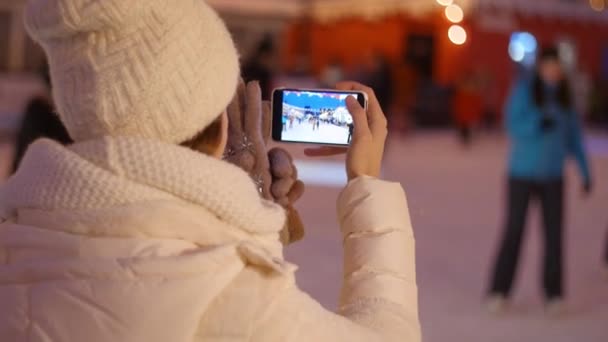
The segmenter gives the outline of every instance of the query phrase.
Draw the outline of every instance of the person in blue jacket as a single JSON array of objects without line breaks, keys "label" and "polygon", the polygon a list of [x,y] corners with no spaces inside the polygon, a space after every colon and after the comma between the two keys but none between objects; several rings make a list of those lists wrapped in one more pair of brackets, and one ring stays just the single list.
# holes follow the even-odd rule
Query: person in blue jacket
[{"label": "person in blue jacket", "polygon": [[503,310],[510,294],[521,248],[521,244],[528,207],[531,200],[540,201],[544,226],[543,234],[544,240],[543,285],[548,313],[560,313],[563,309],[563,258],[564,166],[566,160],[570,155],[576,160],[583,180],[583,191],[588,194],[593,186],[585,150],[579,119],[573,108],[571,93],[561,65],[557,48],[545,48],[540,55],[533,77],[522,77],[516,82],[506,106],[506,123],[511,143],[508,176],[507,215],[504,233],[495,264],[489,291],[488,309],[494,312]]}]

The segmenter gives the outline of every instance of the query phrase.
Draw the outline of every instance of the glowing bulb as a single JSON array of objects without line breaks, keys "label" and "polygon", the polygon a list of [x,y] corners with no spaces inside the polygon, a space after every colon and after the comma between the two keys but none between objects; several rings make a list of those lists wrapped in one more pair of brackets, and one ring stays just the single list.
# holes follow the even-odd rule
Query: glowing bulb
[{"label": "glowing bulb", "polygon": [[453,2],[453,0],[436,0],[437,2],[438,3],[443,6],[448,6],[452,4]]},{"label": "glowing bulb", "polygon": [[448,36],[451,42],[457,45],[461,45],[465,43],[467,39],[467,34],[464,28],[458,25],[453,25],[449,28],[448,32]]},{"label": "glowing bulb", "polygon": [[461,7],[455,4],[454,4],[447,6],[445,9],[445,15],[450,22],[455,23],[459,23],[463,20],[464,16],[464,13]]},{"label": "glowing bulb", "polygon": [[520,32],[516,37],[516,38],[522,45],[524,49],[525,53],[535,53],[535,52],[537,48],[537,42],[533,35],[527,32]]},{"label": "glowing bulb", "polygon": [[508,51],[509,54],[513,61],[518,62],[518,63],[523,61],[525,57],[526,53],[525,49],[522,43],[518,42],[513,42],[515,43],[510,44]]},{"label": "glowing bulb", "polygon": [[508,49],[508,53],[510,57],[514,62],[519,63],[526,66],[531,66],[534,62],[538,44],[536,39],[533,35],[528,32],[514,32],[511,36],[509,45]]},{"label": "glowing bulb", "polygon": [[605,0],[589,0],[589,3],[592,9],[598,12],[599,12],[603,11],[606,7],[606,3]]}]

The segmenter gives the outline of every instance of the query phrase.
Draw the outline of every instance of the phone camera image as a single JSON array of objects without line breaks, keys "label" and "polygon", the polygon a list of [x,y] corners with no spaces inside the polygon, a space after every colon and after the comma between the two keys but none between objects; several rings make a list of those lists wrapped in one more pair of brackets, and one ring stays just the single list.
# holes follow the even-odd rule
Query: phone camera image
[{"label": "phone camera image", "polygon": [[281,123],[281,141],[337,145],[348,145],[351,141],[354,128],[353,120],[347,109],[345,100],[349,96],[357,97],[358,93],[310,91],[294,91],[284,90],[282,98]]}]

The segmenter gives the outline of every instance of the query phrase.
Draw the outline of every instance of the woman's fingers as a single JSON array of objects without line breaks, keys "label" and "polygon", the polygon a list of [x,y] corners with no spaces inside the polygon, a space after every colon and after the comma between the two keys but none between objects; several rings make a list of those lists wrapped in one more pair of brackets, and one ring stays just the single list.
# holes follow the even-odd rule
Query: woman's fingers
[{"label": "woman's fingers", "polygon": [[275,147],[268,152],[268,156],[270,164],[270,170],[273,177],[277,178],[294,177],[295,169],[290,154],[282,148]]},{"label": "woman's fingers", "polygon": [[368,109],[374,112],[382,112],[382,110],[378,100],[373,89],[360,83],[351,81],[343,81],[345,82],[340,82],[336,85],[336,89],[340,90],[349,91],[358,91],[366,93],[368,98]]},{"label": "woman's fingers", "polygon": [[387,120],[377,98],[373,89],[359,83],[347,81],[338,83],[336,87],[340,90],[351,91],[358,91],[366,93],[368,98],[367,118],[371,132],[375,134],[384,134],[387,129]]},{"label": "woman's fingers", "polygon": [[286,177],[288,178],[275,179],[272,183],[271,188],[270,187],[273,198],[280,200],[287,197],[287,195],[291,192],[292,188],[296,182],[292,177]]},{"label": "woman's fingers", "polygon": [[364,109],[353,96],[348,96],[346,102],[347,108],[353,119],[354,129],[354,139],[360,139],[367,136],[371,134],[366,111]]},{"label": "woman's fingers", "polygon": [[239,81],[237,88],[237,94],[239,101],[239,113],[241,114],[239,119],[239,123],[243,130],[245,129],[244,124],[244,114],[246,113],[248,105],[247,100],[247,85],[242,78]]},{"label": "woman's fingers", "polygon": [[249,140],[243,142],[250,145],[254,149],[250,152],[254,154],[255,162],[253,173],[254,177],[259,177],[263,183],[261,185],[263,197],[269,199],[271,196],[270,191],[270,184],[272,181],[272,177],[270,173],[270,164],[266,149],[262,131],[262,123],[263,117],[262,108],[261,89],[258,81],[253,81],[246,84],[246,110],[243,114],[244,130],[245,137]]},{"label": "woman's fingers", "polygon": [[287,243],[292,243],[302,239],[305,233],[303,223],[299,214],[297,210],[291,206],[287,206],[287,219],[288,229],[289,235]]},{"label": "woman's fingers", "polygon": [[379,103],[372,89],[356,82],[341,82],[336,87],[341,90],[363,92],[367,95],[368,101],[367,111],[356,101],[352,97],[347,98],[347,107],[353,118],[354,124],[354,136],[349,149],[346,161],[346,166],[348,178],[350,180],[363,176],[379,177],[384,147],[387,131],[386,120]]},{"label": "woman's fingers", "polygon": [[333,156],[337,155],[344,154],[348,151],[348,147],[330,146],[320,146],[322,147],[310,148],[306,148],[304,151],[305,155],[309,157],[320,157]]},{"label": "woman's fingers", "polygon": [[298,180],[293,185],[290,191],[287,195],[290,204],[293,204],[303,196],[305,189],[305,185],[302,181]]},{"label": "woman's fingers", "polygon": [[229,133],[231,137],[228,142],[232,139],[237,139],[243,134],[242,113],[241,111],[244,107],[244,93],[245,87],[244,83],[241,78],[238,84],[237,90],[233,99],[229,105],[227,109],[228,116],[229,122]]},{"label": "woman's fingers", "polygon": [[253,140],[254,144],[257,140],[261,140],[263,135],[261,131],[262,127],[262,112],[261,89],[257,81],[253,81],[246,84],[246,111],[243,112],[243,121],[246,135]]}]

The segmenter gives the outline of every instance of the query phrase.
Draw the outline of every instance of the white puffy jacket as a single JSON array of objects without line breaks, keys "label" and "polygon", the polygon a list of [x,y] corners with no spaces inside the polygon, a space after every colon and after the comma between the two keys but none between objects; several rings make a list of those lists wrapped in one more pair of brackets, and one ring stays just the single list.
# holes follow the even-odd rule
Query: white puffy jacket
[{"label": "white puffy jacket", "polygon": [[29,150],[19,171],[0,190],[0,342],[64,342],[266,341],[420,341],[414,255],[414,241],[404,194],[400,185],[364,177],[350,182],[338,200],[339,217],[344,238],[344,281],[338,314],[329,312],[297,287],[294,280],[295,266],[284,261],[278,235],[286,219],[280,207],[260,199],[255,187],[246,174],[234,166],[177,146],[132,138],[106,138],[76,144],[67,148],[47,140],[37,141]]}]

